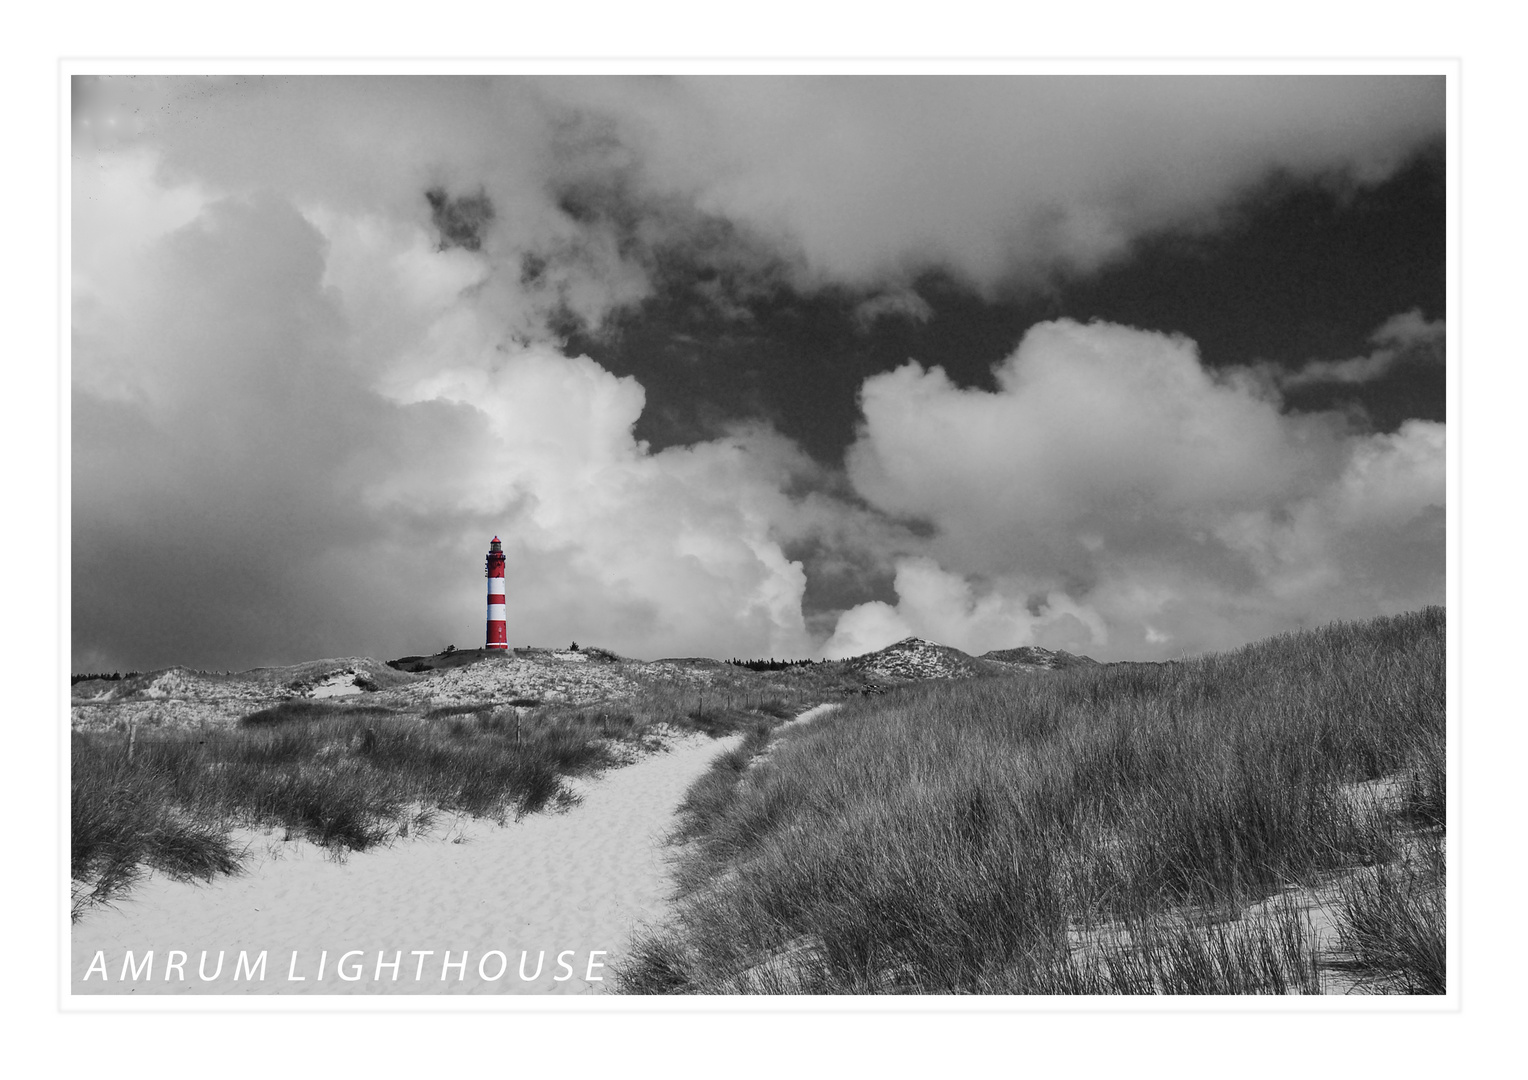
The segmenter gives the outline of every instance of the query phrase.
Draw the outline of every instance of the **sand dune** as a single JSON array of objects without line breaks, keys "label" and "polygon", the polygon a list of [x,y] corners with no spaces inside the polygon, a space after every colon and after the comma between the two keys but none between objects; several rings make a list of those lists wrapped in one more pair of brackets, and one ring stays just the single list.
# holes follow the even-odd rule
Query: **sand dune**
[{"label": "sand dune", "polygon": [[280,833],[253,833],[245,874],[203,885],[175,882],[156,875],[139,884],[117,908],[92,910],[72,930],[71,980],[74,993],[167,994],[598,993],[611,987],[608,963],[623,955],[633,924],[660,916],[669,882],[661,841],[686,788],[716,756],[738,742],[687,735],[659,753],[576,786],[584,802],[564,813],[535,815],[503,827],[475,819],[438,823],[429,835],[338,861],[307,842],[282,842]]}]

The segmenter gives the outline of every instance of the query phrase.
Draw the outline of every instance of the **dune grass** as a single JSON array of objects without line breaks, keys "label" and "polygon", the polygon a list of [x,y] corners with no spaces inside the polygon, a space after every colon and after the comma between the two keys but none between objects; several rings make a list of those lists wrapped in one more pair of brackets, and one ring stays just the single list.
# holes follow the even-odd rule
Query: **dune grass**
[{"label": "dune grass", "polygon": [[861,694],[867,685],[864,677],[840,663],[823,663],[756,672],[727,663],[708,662],[683,676],[654,678],[635,675],[639,690],[620,704],[643,722],[667,722],[717,735],[749,732],[761,718],[773,721],[786,720],[815,705]]},{"label": "dune grass", "polygon": [[676,843],[708,834],[715,822],[725,814],[735,801],[741,781],[751,764],[770,742],[774,725],[760,721],[749,731],[739,745],[714,759],[709,769],[689,788],[677,812],[679,823],[671,836]]},{"label": "dune grass", "polygon": [[560,777],[601,766],[610,760],[600,724],[565,720],[527,725],[517,740],[512,719],[504,710],[486,710],[435,721],[378,709],[298,700],[252,714],[235,727],[197,731],[150,731],[131,737],[118,732],[74,734],[71,765],[71,871],[88,903],[117,896],[145,869],[205,877],[234,869],[238,856],[227,841],[228,828],[237,824],[285,826],[289,834],[341,849],[360,850],[385,841],[415,821],[420,808],[498,817],[534,812],[565,796]]},{"label": "dune grass", "polygon": [[1379,989],[1412,994],[1443,994],[1446,989],[1446,943],[1444,841],[1440,831],[1428,831],[1420,837],[1418,857],[1365,869],[1340,883],[1341,936],[1346,955],[1345,967],[1376,984]]},{"label": "dune grass", "polygon": [[71,759],[71,869],[76,919],[92,903],[110,902],[150,869],[183,878],[236,872],[241,855],[229,839],[230,828],[241,825],[285,828],[289,838],[304,838],[340,851],[362,850],[424,826],[439,811],[503,819],[573,802],[563,779],[616,764],[630,756],[622,747],[648,747],[657,724],[721,735],[790,716],[790,694],[762,691],[698,705],[693,694],[656,684],[636,700],[583,706],[471,705],[437,708],[420,716],[353,702],[293,699],[248,715],[226,729],[74,732]]},{"label": "dune grass", "polygon": [[[722,801],[696,788],[691,799],[714,803],[689,833],[680,868],[681,892],[670,924],[641,936],[617,977],[626,992],[1240,993],[1313,991],[1315,944],[1297,911],[1236,919],[1253,902],[1359,867],[1389,867],[1417,831],[1443,828],[1444,612],[1431,610],[1280,636],[1230,653],[1163,665],[1118,665],[924,685],[849,704],[825,722],[781,738],[764,764],[745,770]],[[1349,906],[1350,921],[1372,911],[1381,938],[1415,923],[1441,941],[1442,899],[1409,905],[1373,890]],[[1391,776],[1402,777],[1403,812],[1350,796],[1354,784]],[[1366,944],[1375,965],[1397,961]]]}]

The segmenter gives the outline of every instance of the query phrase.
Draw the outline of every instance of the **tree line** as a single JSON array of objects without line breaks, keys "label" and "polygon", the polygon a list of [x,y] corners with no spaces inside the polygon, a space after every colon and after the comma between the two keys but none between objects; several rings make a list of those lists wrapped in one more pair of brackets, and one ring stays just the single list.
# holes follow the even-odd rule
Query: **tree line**
[{"label": "tree line", "polygon": [[733,658],[729,661],[730,664],[754,671],[777,671],[798,666],[810,666],[819,663],[811,659],[792,660],[777,660],[771,657],[767,660],[762,659],[744,660]]},{"label": "tree line", "polygon": [[101,673],[71,674],[71,686],[83,681],[93,680],[112,681],[119,681],[124,678],[132,678],[138,676],[142,672],[132,671],[125,674],[114,672],[109,674]]}]

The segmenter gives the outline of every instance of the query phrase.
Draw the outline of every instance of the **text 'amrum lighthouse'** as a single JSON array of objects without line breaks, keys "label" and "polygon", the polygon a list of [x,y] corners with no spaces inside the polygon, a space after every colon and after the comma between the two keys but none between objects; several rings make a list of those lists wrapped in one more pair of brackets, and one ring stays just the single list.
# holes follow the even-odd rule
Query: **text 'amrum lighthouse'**
[{"label": "text 'amrum lighthouse'", "polygon": [[487,591],[487,628],[485,649],[508,649],[507,637],[504,574],[505,560],[500,539],[494,535],[486,561]]}]

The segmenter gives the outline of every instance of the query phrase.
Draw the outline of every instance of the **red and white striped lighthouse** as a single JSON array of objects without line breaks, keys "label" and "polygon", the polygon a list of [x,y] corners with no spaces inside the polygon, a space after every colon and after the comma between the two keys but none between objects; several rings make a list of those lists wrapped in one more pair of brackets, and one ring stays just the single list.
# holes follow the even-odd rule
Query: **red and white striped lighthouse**
[{"label": "red and white striped lighthouse", "polygon": [[486,561],[487,591],[487,639],[485,648],[508,650],[504,575],[505,560],[500,539],[494,535]]}]

